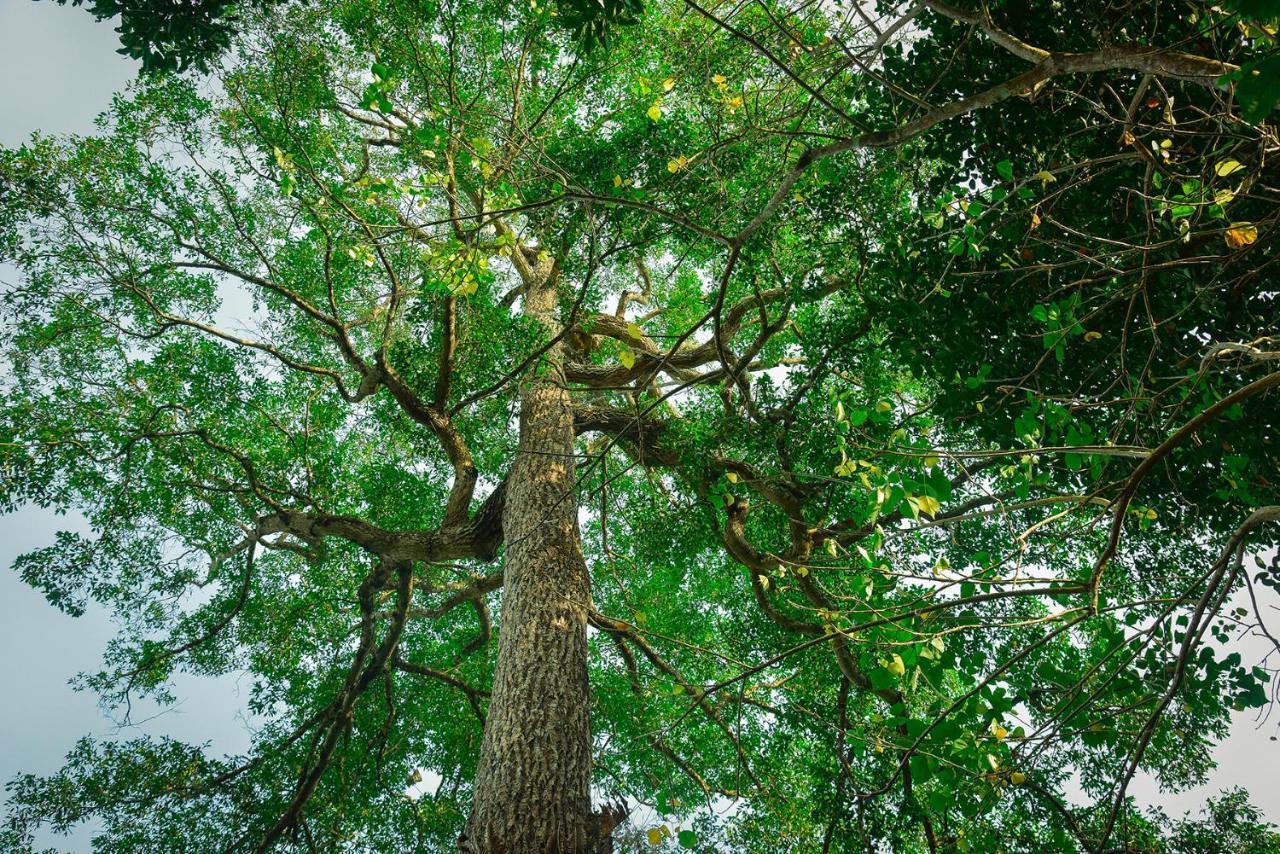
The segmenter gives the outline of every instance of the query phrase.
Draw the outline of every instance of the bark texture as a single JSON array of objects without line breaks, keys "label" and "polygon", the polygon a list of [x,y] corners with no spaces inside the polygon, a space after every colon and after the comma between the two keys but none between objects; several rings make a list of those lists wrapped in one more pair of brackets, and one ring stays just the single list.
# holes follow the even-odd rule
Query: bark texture
[{"label": "bark texture", "polygon": [[[520,442],[507,482],[502,524],[506,546],[499,651],[479,762],[472,811],[458,848],[463,852],[535,854],[597,850],[599,830],[590,806],[591,745],[586,623],[591,604],[589,579],[579,540],[575,483],[573,410],[564,385],[561,350],[557,344],[520,388]],[[524,312],[553,337],[560,332],[552,262],[524,256],[516,263],[525,281]]]}]

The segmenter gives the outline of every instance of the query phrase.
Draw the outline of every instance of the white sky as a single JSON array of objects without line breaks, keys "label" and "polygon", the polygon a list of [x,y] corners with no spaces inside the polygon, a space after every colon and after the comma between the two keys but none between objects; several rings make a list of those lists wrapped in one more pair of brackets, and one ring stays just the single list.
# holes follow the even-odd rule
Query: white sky
[{"label": "white sky", "polygon": [[[0,518],[0,650],[0,685],[5,685],[8,701],[0,704],[0,786],[19,772],[49,773],[57,769],[77,739],[90,733],[103,737],[130,737],[142,731],[198,742],[211,740],[215,751],[240,752],[249,745],[245,723],[238,716],[245,698],[234,679],[181,679],[177,692],[183,701],[173,710],[124,732],[99,712],[95,696],[73,692],[66,682],[79,672],[95,670],[114,629],[106,615],[94,609],[80,619],[69,618],[46,604],[42,596],[22,583],[10,567],[17,554],[51,543],[55,530],[80,528],[78,521],[30,508]],[[135,72],[136,64],[116,54],[116,36],[109,25],[96,23],[85,11],[27,0],[0,0],[0,145],[18,145],[37,129],[51,133],[91,133],[93,119]],[[1233,733],[1216,751],[1219,767],[1209,786],[1175,795],[1159,793],[1149,779],[1136,780],[1131,790],[1143,802],[1160,803],[1171,815],[1198,808],[1205,796],[1237,784],[1249,789],[1255,802],[1275,821],[1280,821],[1280,788],[1274,785],[1280,742],[1274,742],[1275,722],[1261,726],[1241,715]],[[88,831],[69,838],[51,837],[41,842],[69,852],[89,851]],[[10,281],[15,271],[0,264],[0,282]]]}]

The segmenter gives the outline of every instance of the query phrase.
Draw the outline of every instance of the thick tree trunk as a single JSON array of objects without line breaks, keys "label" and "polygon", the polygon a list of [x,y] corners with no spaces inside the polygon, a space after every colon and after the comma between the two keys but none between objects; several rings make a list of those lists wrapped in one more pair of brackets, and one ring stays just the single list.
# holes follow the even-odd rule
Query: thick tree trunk
[{"label": "thick tree trunk", "polygon": [[[575,487],[574,428],[568,393],[563,389],[560,348],[556,346],[520,388],[520,442],[507,482],[503,526],[506,549],[498,657],[479,761],[472,810],[458,848],[464,852],[534,854],[584,851],[595,844],[590,798],[591,748],[586,622],[590,603],[589,577],[580,546]],[[525,278],[524,314],[542,324],[549,336],[559,332],[557,299],[550,261],[528,260],[521,271]]]}]

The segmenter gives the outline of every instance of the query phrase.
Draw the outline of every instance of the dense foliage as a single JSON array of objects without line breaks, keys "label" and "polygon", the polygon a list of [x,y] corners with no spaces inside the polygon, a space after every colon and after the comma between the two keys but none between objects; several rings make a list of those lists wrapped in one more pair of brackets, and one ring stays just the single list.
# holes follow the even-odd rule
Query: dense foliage
[{"label": "dense foliage", "polygon": [[[81,742],[59,775],[15,779],[0,847],[22,851],[37,828],[100,821],[102,850],[451,850],[468,812],[502,619],[504,542],[496,517],[521,427],[517,388],[561,350],[578,441],[577,504],[592,587],[589,672],[596,801],[652,805],[659,819],[614,835],[711,851],[1139,851],[1278,850],[1277,836],[1241,792],[1226,793],[1198,820],[1142,811],[1126,791],[1139,769],[1171,789],[1203,782],[1233,714],[1272,704],[1274,659],[1245,660],[1239,638],[1261,633],[1280,593],[1279,528],[1275,131],[1265,120],[1275,96],[1255,91],[1276,50],[1266,4],[999,2],[980,13],[945,4],[629,4],[592,51],[547,3],[317,0],[239,11],[239,36],[218,77],[152,76],[118,99],[94,136],[33,140],[0,153],[0,255],[22,271],[3,296],[6,377],[0,387],[0,508],[32,503],[82,511],[95,535],[63,535],[16,566],[53,604],[74,615],[93,601],[114,610],[123,632],[85,684],[117,707],[142,694],[168,700],[172,673],[250,674],[255,746],[242,757],[163,739]],[[561,334],[553,336],[518,310],[537,268],[559,285]]]}]

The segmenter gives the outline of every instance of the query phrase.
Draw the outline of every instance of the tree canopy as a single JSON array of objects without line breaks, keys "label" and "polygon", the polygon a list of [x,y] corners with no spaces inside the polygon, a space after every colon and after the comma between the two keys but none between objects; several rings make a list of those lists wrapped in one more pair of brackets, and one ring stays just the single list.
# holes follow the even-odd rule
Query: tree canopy
[{"label": "tree canopy", "polygon": [[[67,613],[109,607],[122,631],[83,686],[119,709],[141,695],[172,702],[172,675],[248,673],[254,747],[239,757],[168,739],[82,740],[58,774],[14,779],[0,846],[24,851],[38,830],[99,821],[102,851],[455,850],[595,850],[596,840],[721,851],[1274,851],[1280,839],[1243,792],[1226,792],[1198,819],[1141,808],[1127,790],[1139,770],[1174,790],[1207,780],[1215,742],[1274,702],[1274,655],[1247,657],[1246,635],[1280,648],[1264,619],[1280,594],[1276,244],[1275,11],[1268,3],[988,3],[610,3],[607,27],[548,3],[315,0],[239,7],[216,74],[153,74],[116,99],[94,133],[0,149],[0,255],[21,272],[4,290],[0,510],[34,503],[84,513],[93,536],[66,533],[16,564],[24,579]],[[533,796],[539,777],[503,752],[547,727],[583,791]],[[507,760],[527,779],[507,815],[498,807]]]}]

